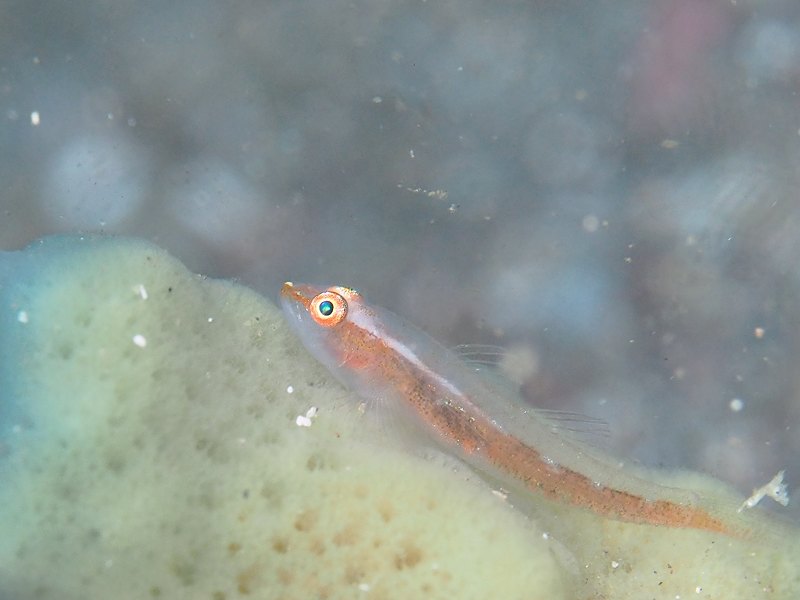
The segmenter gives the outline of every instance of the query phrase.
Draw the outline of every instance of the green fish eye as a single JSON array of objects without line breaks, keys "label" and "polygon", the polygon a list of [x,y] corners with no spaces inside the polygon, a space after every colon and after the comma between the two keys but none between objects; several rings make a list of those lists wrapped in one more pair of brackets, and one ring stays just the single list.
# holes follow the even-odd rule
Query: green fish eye
[{"label": "green fish eye", "polygon": [[318,308],[319,312],[322,316],[329,316],[333,313],[334,307],[332,301],[325,300],[319,304]]}]

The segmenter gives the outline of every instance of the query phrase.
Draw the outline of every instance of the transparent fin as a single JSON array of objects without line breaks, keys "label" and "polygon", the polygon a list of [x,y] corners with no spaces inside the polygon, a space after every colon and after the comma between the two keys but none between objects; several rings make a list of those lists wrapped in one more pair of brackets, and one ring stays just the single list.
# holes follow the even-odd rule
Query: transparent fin
[{"label": "transparent fin", "polygon": [[596,448],[607,447],[610,436],[610,426],[603,420],[577,412],[538,408],[528,404],[520,394],[520,386],[505,375],[501,370],[501,366],[508,353],[506,349],[500,346],[489,344],[462,344],[453,348],[454,353],[470,368],[479,374],[480,378],[490,393],[486,394],[475,394],[474,398],[481,404],[485,401],[488,405],[483,407],[487,414],[499,415],[498,422],[507,429],[519,435],[531,433],[531,427],[526,426],[526,421],[534,421],[537,427],[546,427],[551,433],[567,435],[571,440]]},{"label": "transparent fin", "polygon": [[462,361],[479,370],[485,367],[489,367],[498,368],[500,364],[506,355],[506,350],[500,346],[488,344],[462,344],[452,348],[452,350]]},{"label": "transparent fin", "polygon": [[592,441],[598,440],[600,441],[609,439],[611,434],[609,424],[602,419],[576,412],[549,409],[533,408],[538,416],[549,421],[556,431],[567,431],[580,437],[586,436],[586,439]]},{"label": "transparent fin", "polygon": [[[536,419],[540,425],[545,425],[554,433],[568,433],[571,439],[595,447],[606,445],[611,436],[611,431],[606,421],[577,412],[532,407],[520,396],[519,385],[505,376],[500,367],[507,354],[507,349],[491,344],[461,344],[452,348],[460,359],[480,375],[490,389],[494,392],[498,402],[492,402],[492,411],[499,411],[506,419]],[[517,433],[517,427],[512,428]]]}]

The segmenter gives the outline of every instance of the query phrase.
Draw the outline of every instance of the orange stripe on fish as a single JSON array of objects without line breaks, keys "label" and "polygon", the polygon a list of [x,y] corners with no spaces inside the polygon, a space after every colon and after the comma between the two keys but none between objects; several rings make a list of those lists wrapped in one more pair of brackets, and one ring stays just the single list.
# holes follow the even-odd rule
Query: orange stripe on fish
[{"label": "orange stripe on fish", "polygon": [[[676,490],[659,486],[629,474],[620,474],[618,483],[605,485],[573,466],[584,465],[584,471],[609,469],[608,464],[586,456],[586,450],[573,442],[564,440],[545,423],[539,423],[524,440],[507,430],[489,410],[480,397],[493,392],[473,369],[453,353],[424,333],[388,311],[367,305],[359,293],[347,287],[336,286],[325,288],[287,282],[281,290],[282,305],[290,323],[308,350],[348,387],[366,400],[377,399],[402,403],[440,443],[480,470],[488,467],[502,477],[552,501],[566,503],[614,520],[647,525],[694,529],[737,536],[745,535],[745,529],[731,526],[691,500],[675,501]],[[621,489],[626,481],[631,489],[647,489],[647,494]]]}]

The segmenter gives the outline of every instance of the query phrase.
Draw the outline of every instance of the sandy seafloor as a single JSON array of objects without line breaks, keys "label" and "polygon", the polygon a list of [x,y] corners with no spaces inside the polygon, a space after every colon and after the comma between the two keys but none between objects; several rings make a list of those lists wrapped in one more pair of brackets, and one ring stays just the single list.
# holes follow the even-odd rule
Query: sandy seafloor
[{"label": "sandy seafloor", "polygon": [[[783,468],[791,490],[800,484],[800,265],[800,170],[800,4],[793,0],[536,1],[518,2],[393,0],[128,2],[94,0],[79,2],[0,2],[0,249],[11,250],[49,233],[99,231],[146,237],[164,246],[198,273],[236,279],[273,298],[285,278],[347,284],[453,345],[470,342],[500,345],[512,351],[506,365],[533,404],[585,414],[608,421],[611,434],[602,444],[629,461],[706,471],[734,485],[745,495]],[[782,513],[800,516],[793,503]]]}]

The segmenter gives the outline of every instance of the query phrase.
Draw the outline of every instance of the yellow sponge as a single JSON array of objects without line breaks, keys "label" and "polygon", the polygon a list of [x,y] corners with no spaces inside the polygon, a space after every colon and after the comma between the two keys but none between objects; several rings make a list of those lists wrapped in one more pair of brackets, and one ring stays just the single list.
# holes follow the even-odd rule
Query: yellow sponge
[{"label": "yellow sponge", "polygon": [[[353,399],[310,358],[288,332],[276,307],[243,287],[194,276],[164,252],[142,241],[101,238],[57,238],[38,243],[23,252],[0,254],[0,598],[72,600],[174,598],[221,600],[248,598],[289,599],[659,599],[794,600],[800,597],[800,538],[794,525],[775,526],[755,517],[740,517],[755,534],[746,538],[620,523],[524,494],[506,497],[453,458],[409,442],[409,437],[364,418]],[[735,508],[741,502],[716,482],[696,475],[658,476],[662,484],[697,490],[699,497],[716,496]]]},{"label": "yellow sponge", "polygon": [[0,256],[1,403],[7,408],[0,423],[0,598],[29,599],[185,598],[366,599],[460,598],[565,599],[574,580],[555,560],[552,541],[545,540],[533,521],[517,512],[467,469],[443,456],[410,452],[400,444],[377,444],[358,431],[367,425],[342,391],[304,352],[287,331],[277,308],[244,287],[194,276],[164,252],[142,241],[100,238],[60,238]]}]

